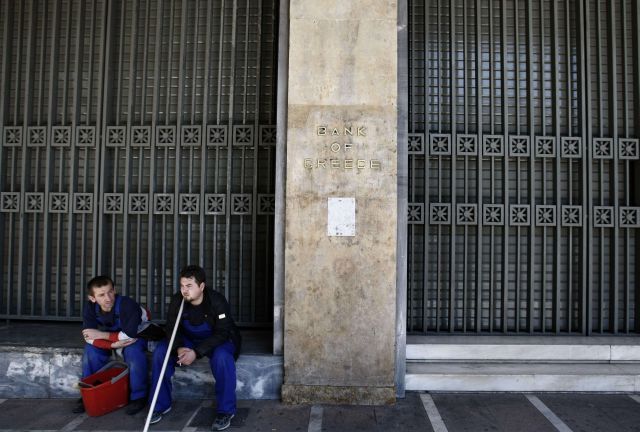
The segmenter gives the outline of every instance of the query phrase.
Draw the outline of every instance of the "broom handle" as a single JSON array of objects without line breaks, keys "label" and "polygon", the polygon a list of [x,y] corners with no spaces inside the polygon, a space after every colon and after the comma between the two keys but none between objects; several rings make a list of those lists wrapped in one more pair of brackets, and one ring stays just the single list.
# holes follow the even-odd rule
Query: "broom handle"
[{"label": "broom handle", "polygon": [[148,430],[153,411],[155,407],[164,375],[165,373],[169,358],[171,354],[171,350],[177,331],[180,321],[183,310],[184,304],[184,298],[183,298],[180,306],[175,325],[173,329],[169,344],[167,350],[156,386],[150,407],[146,420],[143,432],[148,432]]}]

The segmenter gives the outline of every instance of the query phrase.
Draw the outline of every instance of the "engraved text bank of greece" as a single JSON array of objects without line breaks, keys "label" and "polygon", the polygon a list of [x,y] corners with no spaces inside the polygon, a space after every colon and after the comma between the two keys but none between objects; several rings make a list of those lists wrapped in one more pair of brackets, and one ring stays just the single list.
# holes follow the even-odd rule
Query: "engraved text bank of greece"
[{"label": "engraved text bank of greece", "polygon": [[381,170],[381,161],[374,159],[362,159],[357,157],[358,150],[363,150],[366,144],[357,139],[359,137],[367,137],[366,126],[354,126],[332,127],[324,125],[316,127],[316,135],[322,138],[322,144],[330,151],[331,157],[307,158],[304,159],[304,168],[309,170],[316,169],[324,169],[351,170],[355,171],[367,169],[376,170]]}]

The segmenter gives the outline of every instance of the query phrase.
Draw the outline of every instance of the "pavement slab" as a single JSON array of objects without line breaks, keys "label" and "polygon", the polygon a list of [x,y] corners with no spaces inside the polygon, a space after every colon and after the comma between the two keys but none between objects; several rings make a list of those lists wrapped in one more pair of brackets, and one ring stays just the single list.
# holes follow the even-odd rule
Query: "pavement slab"
[{"label": "pavement slab", "polygon": [[433,394],[432,396],[438,410],[448,430],[459,432],[511,432],[515,431],[522,432],[555,432],[556,430],[550,422],[521,394],[502,394],[489,393],[485,394]]},{"label": "pavement slab", "polygon": [[0,405],[0,429],[33,430],[59,430],[79,416],[71,412],[76,403],[76,399],[72,400],[66,399],[8,399]]},{"label": "pavement slab", "polygon": [[605,394],[537,394],[538,398],[562,420],[565,424],[575,432],[584,431],[640,432],[640,404],[627,395]]},{"label": "pavement slab", "polygon": [[377,431],[429,432],[433,430],[425,412],[418,393],[407,393],[406,398],[400,400],[393,406],[324,406],[322,432]]}]

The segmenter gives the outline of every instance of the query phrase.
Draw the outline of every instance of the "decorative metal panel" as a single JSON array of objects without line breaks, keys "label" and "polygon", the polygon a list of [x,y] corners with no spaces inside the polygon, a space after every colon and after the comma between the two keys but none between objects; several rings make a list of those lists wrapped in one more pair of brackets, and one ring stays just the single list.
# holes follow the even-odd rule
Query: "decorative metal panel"
[{"label": "decorative metal panel", "polygon": [[[640,222],[639,144],[640,78],[640,8],[634,1],[576,0],[409,0],[409,49],[408,53],[409,127],[407,145],[409,158],[408,268],[407,327],[413,333],[447,332],[552,334],[637,333],[640,320],[637,239]],[[423,224],[421,209],[429,209]]]},{"label": "decorative metal panel", "polygon": [[226,295],[240,324],[271,325],[273,308],[273,242],[275,171],[278,0],[243,1],[169,0],[8,0],[0,2],[0,279],[0,318],[80,319],[86,281],[102,272],[114,278],[118,290],[149,306],[155,319],[163,319],[169,297],[177,289],[179,268],[192,262],[204,266],[210,286]]}]

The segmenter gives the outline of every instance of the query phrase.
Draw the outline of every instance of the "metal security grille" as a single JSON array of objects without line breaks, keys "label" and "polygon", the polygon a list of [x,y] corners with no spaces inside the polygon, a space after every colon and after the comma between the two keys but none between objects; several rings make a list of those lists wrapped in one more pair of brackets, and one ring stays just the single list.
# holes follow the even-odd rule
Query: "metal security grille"
[{"label": "metal security grille", "polygon": [[640,91],[640,12],[635,0],[409,0],[409,130],[408,147],[410,170],[408,252],[408,330],[413,332],[628,333],[639,331],[637,235],[640,222],[638,178]]},{"label": "metal security grille", "polygon": [[187,263],[198,263],[206,268],[209,285],[225,293],[239,322],[252,325],[272,323],[273,237],[277,42],[277,0],[41,0],[7,1],[0,3],[0,138],[0,263],[0,316],[4,318],[79,319],[86,281],[99,272],[112,275],[120,291],[149,306],[156,318],[164,318],[167,298],[176,290],[178,270]]}]

